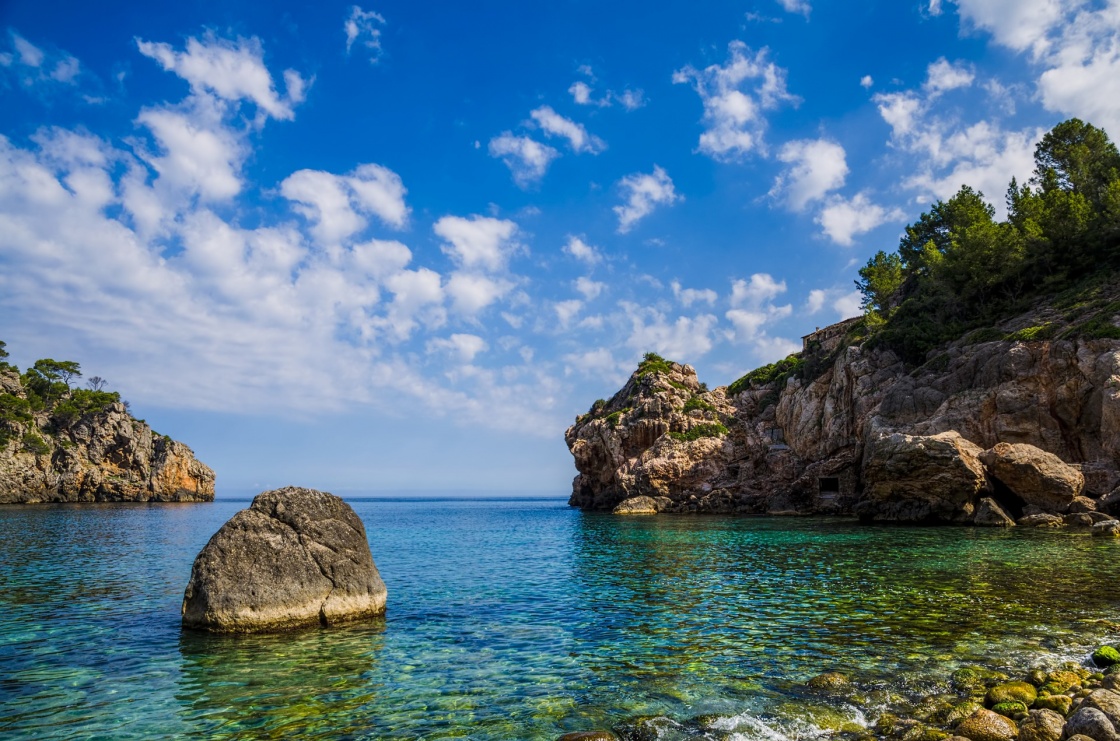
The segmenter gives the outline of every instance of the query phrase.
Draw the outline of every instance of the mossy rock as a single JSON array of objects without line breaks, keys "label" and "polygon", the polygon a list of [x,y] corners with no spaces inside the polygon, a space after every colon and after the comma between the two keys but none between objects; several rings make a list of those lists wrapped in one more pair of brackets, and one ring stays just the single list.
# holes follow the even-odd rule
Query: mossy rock
[{"label": "mossy rock", "polygon": [[618,741],[618,736],[611,731],[601,730],[593,730],[591,731],[584,731],[567,733],[559,737],[556,741]]},{"label": "mossy rock", "polygon": [[951,735],[943,731],[920,724],[918,724],[907,730],[901,738],[901,741],[943,741]]},{"label": "mossy rock", "polygon": [[1061,694],[1055,694],[1047,697],[1040,697],[1035,700],[1033,707],[1037,709],[1047,709],[1058,713],[1063,716],[1067,716],[1071,710],[1073,699],[1067,695]]},{"label": "mossy rock", "polygon": [[960,690],[965,691],[982,688],[1008,679],[1006,674],[983,667],[973,666],[966,666],[955,671],[951,676],[951,681],[954,687]]},{"label": "mossy rock", "polygon": [[1037,691],[1034,686],[1026,682],[1018,681],[1016,682],[1008,682],[994,686],[988,692],[985,699],[985,704],[989,707],[993,707],[1002,703],[1017,702],[1021,703],[1025,706],[1029,706],[1037,699]]},{"label": "mossy rock", "polygon": [[1111,646],[1102,646],[1093,653],[1091,658],[1095,665],[1099,667],[1105,667],[1120,664],[1120,651]]},{"label": "mossy rock", "polygon": [[1080,686],[1082,679],[1077,673],[1065,670],[1052,672],[1047,675],[1043,688],[1049,690],[1050,694],[1062,694],[1068,691],[1071,687]]},{"label": "mossy rock", "polygon": [[818,675],[810,679],[807,683],[808,687],[818,690],[833,691],[833,692],[847,689],[851,684],[849,678],[845,675],[839,672],[827,672]]},{"label": "mossy rock", "polygon": [[990,710],[980,709],[963,721],[956,729],[956,734],[968,738],[972,741],[1013,741],[1018,733],[1018,726],[1014,721]]},{"label": "mossy rock", "polygon": [[982,708],[982,703],[972,700],[966,700],[956,704],[941,717],[946,726],[953,727],[977,711]]},{"label": "mossy rock", "polygon": [[1009,718],[1014,718],[1019,715],[1025,714],[1027,710],[1027,705],[1022,702],[1016,701],[1011,701],[1007,702],[1003,702],[993,705],[992,711]]},{"label": "mossy rock", "polygon": [[1047,671],[1037,668],[1031,670],[1028,675],[1028,681],[1037,687],[1046,683],[1047,679]]}]

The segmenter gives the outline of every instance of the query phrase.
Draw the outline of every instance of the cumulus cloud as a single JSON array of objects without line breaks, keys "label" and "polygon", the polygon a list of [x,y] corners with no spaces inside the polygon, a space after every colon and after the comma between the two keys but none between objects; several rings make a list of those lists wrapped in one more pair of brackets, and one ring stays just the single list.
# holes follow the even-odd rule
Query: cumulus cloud
[{"label": "cumulus cloud", "polygon": [[595,281],[587,277],[580,277],[575,281],[574,286],[577,291],[584,296],[586,300],[591,301],[597,298],[607,288],[605,283]]},{"label": "cumulus cloud", "polygon": [[747,280],[738,279],[733,281],[730,301],[732,308],[723,314],[733,328],[727,335],[733,342],[751,347],[756,357],[767,362],[784,356],[790,352],[787,348],[791,341],[769,335],[766,327],[791,315],[793,310],[791,304],[775,305],[774,300],[788,290],[785,281],[779,281],[765,273],[755,273]]},{"label": "cumulus cloud", "polygon": [[381,58],[383,51],[381,41],[381,28],[386,22],[383,16],[373,11],[364,11],[361,7],[354,5],[344,23],[344,31],[346,38],[346,54],[350,54],[355,43],[360,43],[367,51],[371,63],[376,64]]},{"label": "cumulus cloud", "polygon": [[871,75],[864,75],[860,80],[860,84],[862,88],[868,89],[874,85],[874,81]]},{"label": "cumulus cloud", "polygon": [[583,125],[577,123],[558,114],[549,106],[541,106],[530,113],[531,118],[536,122],[547,135],[560,137],[567,140],[573,152],[597,154],[606,149],[606,144],[599,138],[588,133]]},{"label": "cumulus cloud", "polygon": [[629,232],[637,222],[650,214],[658,205],[670,205],[684,198],[676,193],[672,180],[662,168],[655,165],[652,174],[636,173],[625,177],[618,183],[623,195],[624,203],[613,208],[619,219],[618,232],[622,234]]},{"label": "cumulus cloud", "polygon": [[806,300],[805,313],[811,316],[817,314],[827,306],[835,312],[836,318],[841,320],[862,314],[861,306],[863,295],[857,290],[848,291],[838,288],[811,290]]},{"label": "cumulus cloud", "polygon": [[279,94],[271,76],[263,61],[263,46],[258,38],[227,40],[208,35],[202,39],[188,38],[185,51],[177,52],[167,43],[136,40],[140,53],[155,60],[166,70],[174,73],[188,82],[196,94],[207,93],[229,102],[250,101],[265,115],[282,120],[294,119],[294,106],[304,101],[306,82],[295,70],[285,70],[286,94]]},{"label": "cumulus cloud", "polygon": [[515,136],[512,132],[506,131],[491,140],[488,149],[490,156],[500,159],[510,170],[516,183],[523,188],[541,180],[545,174],[550,163],[560,155],[556,149],[525,136]]},{"label": "cumulus cloud", "polygon": [[426,345],[428,352],[448,352],[465,363],[472,363],[477,355],[488,350],[490,346],[483,338],[473,334],[455,333],[446,338],[434,338],[428,341]]},{"label": "cumulus cloud", "polygon": [[906,215],[902,210],[895,208],[888,208],[872,202],[866,192],[860,192],[850,199],[835,195],[829,198],[815,221],[821,226],[823,234],[836,243],[845,246],[851,246],[856,236],[870,231],[886,223],[905,219]]},{"label": "cumulus cloud", "polygon": [[670,285],[673,294],[684,307],[689,308],[695,303],[705,303],[710,306],[714,305],[719,296],[714,290],[708,289],[700,289],[682,288],[680,281],[672,281]]},{"label": "cumulus cloud", "polygon": [[703,120],[706,127],[700,138],[698,150],[718,160],[734,160],[753,151],[765,151],[763,136],[766,126],[764,111],[772,110],[784,103],[797,104],[800,100],[786,90],[786,70],[769,61],[767,48],[754,53],[741,41],[733,41],[729,46],[729,60],[723,65],[713,65],[701,70],[688,66],[674,72],[673,83],[690,83],[702,99],[704,110]]},{"label": "cumulus cloud", "polygon": [[625,89],[620,93],[609,90],[599,97],[595,97],[594,90],[588,83],[581,80],[575,82],[569,87],[568,91],[572,96],[574,102],[579,105],[606,108],[610,107],[617,103],[629,112],[642,107],[646,104],[644,93],[641,89]]},{"label": "cumulus cloud", "polygon": [[511,253],[517,246],[513,239],[517,232],[517,225],[511,221],[476,215],[467,218],[452,216],[444,216],[435,223],[432,230],[446,242],[442,248],[462,269],[498,271],[504,268]]},{"label": "cumulus cloud", "polygon": [[446,284],[446,291],[453,301],[453,307],[456,312],[467,317],[472,317],[508,294],[514,288],[514,284],[507,280],[473,272],[455,271]]},{"label": "cumulus cloud", "polygon": [[811,11],[811,4],[806,0],[776,0],[786,12],[800,14],[808,18]]},{"label": "cumulus cloud", "polygon": [[367,226],[367,215],[376,216],[385,224],[398,229],[406,226],[409,213],[404,197],[407,191],[398,175],[385,167],[373,163],[360,165],[349,174],[342,176],[315,170],[300,170],[286,178],[280,185],[280,193],[294,204],[294,208],[311,223],[310,231],[320,243],[328,245],[339,243]]},{"label": "cumulus cloud", "polygon": [[778,152],[778,159],[790,166],[777,178],[770,192],[772,196],[783,197],[789,208],[795,211],[804,211],[810,203],[820,200],[829,192],[842,187],[849,172],[844,148],[837,143],[826,139],[790,141]]},{"label": "cumulus cloud", "polygon": [[777,281],[769,273],[755,273],[747,280],[737,279],[732,282],[731,305],[735,307],[746,305],[756,307],[771,301],[778,296],[786,292],[787,288],[785,281]]},{"label": "cumulus cloud", "polygon": [[[6,68],[12,71],[18,84],[28,90],[45,90],[54,85],[57,90],[70,89],[78,83],[83,71],[80,61],[74,56],[66,52],[54,49],[46,50],[34,44],[13,30],[9,30],[8,35],[9,45],[0,46],[0,68]],[[86,102],[100,102],[88,98]],[[58,85],[67,86],[61,89]]]},{"label": "cumulus cloud", "polygon": [[586,243],[582,238],[575,236],[569,236],[568,240],[562,248],[562,251],[566,254],[589,265],[595,265],[602,261],[602,256],[597,248]]},{"label": "cumulus cloud", "polygon": [[715,343],[713,335],[718,323],[717,318],[710,314],[702,314],[694,317],[680,316],[673,319],[654,307],[645,307],[629,302],[620,303],[632,328],[626,345],[639,352],[653,351],[670,358],[698,358],[710,351]]},{"label": "cumulus cloud", "polygon": [[969,65],[962,63],[952,64],[942,57],[927,67],[927,79],[922,88],[932,97],[947,91],[971,86],[975,78],[975,74]]}]

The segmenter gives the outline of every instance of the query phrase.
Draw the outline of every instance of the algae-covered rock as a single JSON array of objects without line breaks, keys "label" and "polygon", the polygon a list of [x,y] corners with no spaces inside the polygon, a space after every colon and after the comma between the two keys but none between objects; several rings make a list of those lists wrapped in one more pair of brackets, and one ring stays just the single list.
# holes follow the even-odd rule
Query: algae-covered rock
[{"label": "algae-covered rock", "polygon": [[1062,735],[1065,719],[1062,715],[1047,709],[1031,710],[1027,718],[1020,723],[1018,741],[1060,741]]},{"label": "algae-covered rock", "polygon": [[997,685],[989,690],[985,699],[986,704],[991,707],[1004,703],[1018,702],[1024,704],[1024,710],[1032,704],[1037,697],[1037,689],[1027,682],[1017,681]]},{"label": "algae-covered rock", "polygon": [[952,727],[956,725],[983,707],[981,703],[974,700],[965,700],[954,705],[946,712],[940,716],[940,720],[947,726]]},{"label": "algae-covered rock", "polygon": [[1081,707],[1067,719],[1063,729],[1063,734],[1067,739],[1076,735],[1087,736],[1095,741],[1118,741],[1120,737],[1117,733],[1115,727],[1106,714],[1098,709],[1090,707]]},{"label": "algae-covered rock", "polygon": [[1060,670],[1049,673],[1046,677],[1046,687],[1050,688],[1051,694],[1059,694],[1067,692],[1071,687],[1080,686],[1082,679],[1080,675],[1072,671],[1064,670]]},{"label": "algae-covered rock", "polygon": [[612,514],[627,515],[636,515],[657,514],[659,510],[656,502],[653,498],[646,496],[632,497],[621,502],[612,510]]},{"label": "algae-covered rock", "polygon": [[807,682],[807,686],[813,689],[831,691],[838,691],[850,687],[850,681],[848,677],[842,673],[838,672],[827,672],[818,675],[812,678]]},{"label": "algae-covered rock", "polygon": [[1016,701],[1000,702],[992,706],[992,711],[1009,718],[1014,718],[1020,714],[1026,713],[1027,709],[1027,705],[1022,702]]},{"label": "algae-covered rock", "polygon": [[618,741],[618,736],[609,730],[593,730],[587,731],[570,732],[558,737],[557,741]]},{"label": "algae-covered rock", "polygon": [[1120,521],[1113,519],[1095,523],[1091,529],[1091,534],[1095,536],[1116,537],[1120,536]]},{"label": "algae-covered rock", "polygon": [[1037,709],[1045,709],[1053,711],[1064,716],[1068,715],[1072,707],[1073,700],[1070,696],[1062,694],[1055,694],[1045,697],[1039,696],[1034,703],[1033,707]]},{"label": "algae-covered rock", "polygon": [[1014,721],[990,710],[980,709],[959,724],[955,730],[956,734],[967,738],[973,741],[1013,741],[1018,733],[1018,726]]},{"label": "algae-covered rock", "polygon": [[954,687],[960,690],[965,691],[984,688],[991,684],[1003,681],[1008,678],[1006,674],[985,667],[975,666],[965,666],[953,672],[950,679]]},{"label": "algae-covered rock", "polygon": [[1098,648],[1092,655],[1092,659],[1095,664],[1100,667],[1105,667],[1120,663],[1120,651],[1113,647],[1108,645]]}]

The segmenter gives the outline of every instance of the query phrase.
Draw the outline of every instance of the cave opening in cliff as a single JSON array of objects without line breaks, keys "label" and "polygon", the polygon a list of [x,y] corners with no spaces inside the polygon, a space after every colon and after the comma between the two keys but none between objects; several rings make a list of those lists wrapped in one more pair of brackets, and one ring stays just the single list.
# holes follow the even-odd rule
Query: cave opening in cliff
[{"label": "cave opening in cliff", "polygon": [[819,483],[819,494],[836,494],[840,493],[840,479],[837,477],[822,477],[818,479]]}]

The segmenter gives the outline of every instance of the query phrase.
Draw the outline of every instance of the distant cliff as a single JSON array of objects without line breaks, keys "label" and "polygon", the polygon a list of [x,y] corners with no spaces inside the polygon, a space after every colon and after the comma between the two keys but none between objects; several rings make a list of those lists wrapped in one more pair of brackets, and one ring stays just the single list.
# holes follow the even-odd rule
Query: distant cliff
[{"label": "distant cliff", "polygon": [[[22,378],[14,367],[0,363],[0,503],[127,501],[196,502],[214,500],[214,471],[196,459],[188,446],[156,433],[143,421],[132,417],[116,393],[90,390],[69,390],[68,384],[60,382],[51,369],[61,367],[64,374],[77,365],[48,361],[37,375],[34,371]],[[47,396],[38,393],[34,384],[24,383],[30,377]]]},{"label": "distant cliff", "polygon": [[[1120,340],[1109,338],[1120,325],[1119,286],[1106,286],[1071,309],[1044,301],[1027,313],[942,346],[916,368],[890,350],[870,347],[862,320],[849,320],[806,336],[802,353],[744,376],[732,386],[706,390],[692,368],[649,355],[617,395],[597,403],[567,430],[566,439],[578,469],[570,504],[605,511],[634,496],[652,496],[661,512],[856,514],[873,521],[964,522],[990,518],[993,505],[1004,521],[1048,512],[1060,514],[1113,506],[1120,497]],[[1015,455],[1032,457],[1032,475],[1059,493],[1036,494],[994,463],[999,443],[1013,444]],[[1104,336],[1033,341],[1041,326],[1054,338],[1091,318]]]}]

